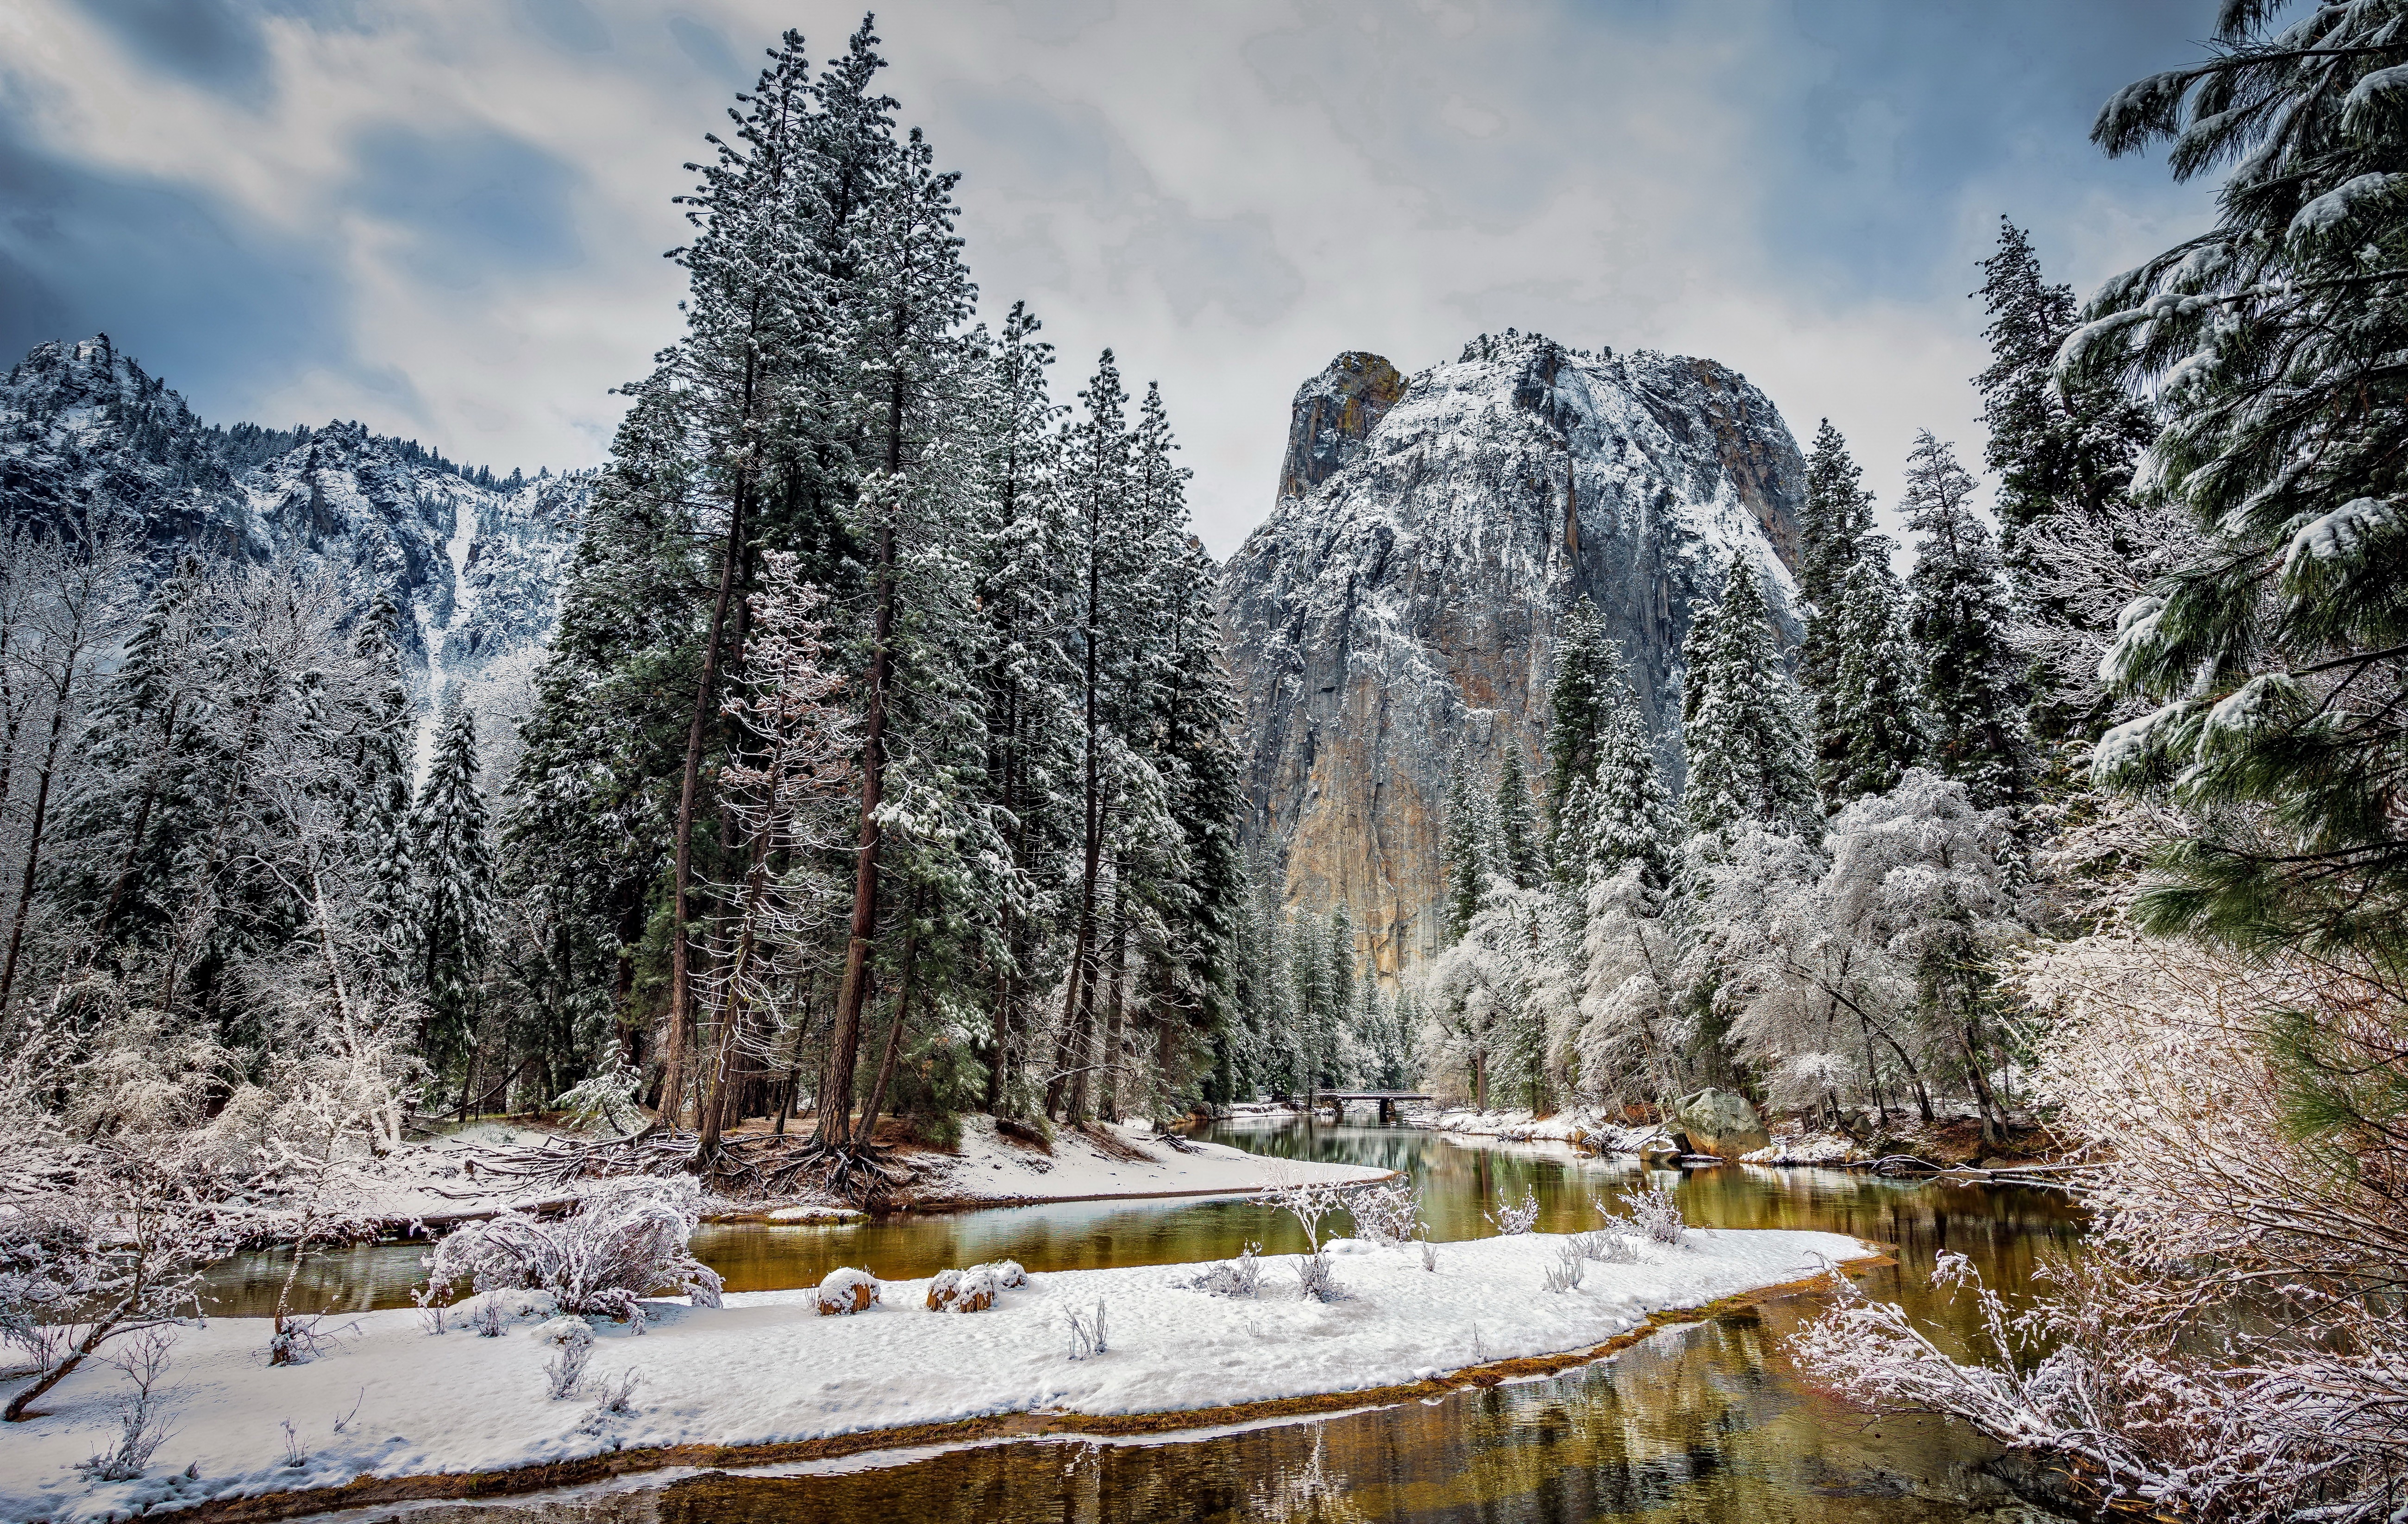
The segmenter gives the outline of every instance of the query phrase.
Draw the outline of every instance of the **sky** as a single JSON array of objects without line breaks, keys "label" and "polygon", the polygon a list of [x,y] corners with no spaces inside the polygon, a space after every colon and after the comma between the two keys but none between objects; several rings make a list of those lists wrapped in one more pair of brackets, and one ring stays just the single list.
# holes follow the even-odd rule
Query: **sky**
[{"label": "sky", "polygon": [[[1373,350],[1410,373],[1509,325],[1579,347],[1650,348],[1720,359],[1765,390],[1802,441],[1826,415],[1845,434],[1886,509],[1915,429],[1931,428],[1979,467],[1980,272],[2003,214],[2031,230],[2049,277],[2086,290],[2208,222],[2207,189],[2172,184],[2155,158],[2106,161],[2085,137],[2100,103],[2128,79],[2197,57],[2214,0],[1598,0],[1485,6],[1463,0],[951,0],[880,9],[886,87],[961,180],[962,229],[986,317],[1027,299],[1060,352],[1055,391],[1067,401],[1108,345],[1133,381],[1159,381],[1183,446],[1198,532],[1225,555],[1270,510],[1293,392],[1342,350]],[[0,357],[102,331],[215,423],[359,420],[471,464],[556,469],[603,462],[627,382],[677,334],[686,169],[783,27],[837,54],[862,12],[815,0],[10,0],[0,7]]]}]

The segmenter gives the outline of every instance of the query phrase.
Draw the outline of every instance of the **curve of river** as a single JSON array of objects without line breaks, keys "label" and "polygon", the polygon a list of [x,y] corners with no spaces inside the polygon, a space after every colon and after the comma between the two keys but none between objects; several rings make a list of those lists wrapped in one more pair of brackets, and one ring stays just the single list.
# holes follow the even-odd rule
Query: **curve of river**
[{"label": "curve of river", "polygon": [[[1870,1421],[1808,1388],[1784,1358],[1785,1336],[1820,1309],[1820,1298],[1799,1294],[1659,1333],[1609,1359],[1548,1377],[1398,1407],[1179,1440],[1118,1443],[1053,1440],[859,1458],[780,1474],[711,1473],[609,1490],[412,1511],[492,1524],[570,1520],[614,1524],[738,1519],[770,1524],[928,1519],[974,1524],[1139,1520],[1675,1520],[1707,1524],[2042,1519],[1983,1469],[1996,1451],[1970,1431],[1933,1419]],[[738,1291],[810,1285],[838,1265],[864,1265],[893,1279],[1007,1256],[1035,1272],[1229,1258],[1252,1241],[1272,1255],[1303,1246],[1292,1225],[1247,1201],[1086,1203],[889,1216],[854,1229],[706,1227],[694,1246]],[[1992,1286],[2025,1287],[2044,1258],[2072,1247],[2080,1215],[2056,1192],[1885,1180],[1840,1171],[1726,1168],[1679,1177],[1684,1215],[1702,1227],[1827,1229],[1894,1246],[1900,1264],[1859,1277],[1869,1295],[1903,1301],[1947,1343],[1968,1331],[1964,1311],[1927,1286],[1938,1252],[1966,1253]],[[1419,1183],[1433,1238],[1442,1242],[1489,1233],[1483,1212],[1534,1190],[1542,1231],[1593,1226],[1592,1198],[1614,1199],[1642,1179],[1634,1161],[1394,1128],[1291,1124],[1224,1125],[1204,1136],[1264,1153],[1406,1169]],[[332,1311],[406,1305],[423,1247],[390,1244],[322,1257],[304,1268],[307,1302]],[[271,1251],[240,1257],[211,1274],[211,1311],[246,1316],[270,1312],[289,1260]]]}]

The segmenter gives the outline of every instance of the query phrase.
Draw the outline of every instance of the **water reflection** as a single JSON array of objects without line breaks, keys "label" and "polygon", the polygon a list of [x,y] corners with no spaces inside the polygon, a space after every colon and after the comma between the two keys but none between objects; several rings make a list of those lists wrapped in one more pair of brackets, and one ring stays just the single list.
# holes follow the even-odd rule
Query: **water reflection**
[{"label": "water reflection", "polygon": [[[1461,1393],[1434,1402],[1174,1443],[1037,1442],[981,1446],[892,1464],[863,1459],[805,1475],[709,1474],[610,1493],[433,1508],[412,1518],[651,1524],[681,1521],[956,1520],[984,1524],[1125,1520],[1671,1520],[1742,1524],[2039,1519],[1981,1469],[1993,1451],[1967,1430],[1931,1420],[1869,1422],[1805,1387],[1782,1353],[1787,1334],[1819,1309],[1819,1298],[1796,1295],[1660,1334],[1613,1359],[1548,1379]],[[1700,1226],[1814,1228],[1895,1244],[1900,1263],[1863,1277],[1871,1295],[1903,1300],[1934,1330],[1965,1332],[1968,1311],[1931,1292],[1926,1277],[1940,1250],[1966,1253],[1994,1286],[2025,1287],[2043,1256],[2071,1248],[2078,1218],[2054,1193],[1886,1181],[1843,1172],[1727,1169],[1677,1177],[1546,1145],[1496,1145],[1397,1129],[1296,1125],[1220,1129],[1211,1137],[1275,1156],[1347,1159],[1410,1171],[1439,1241],[1485,1234],[1483,1212],[1533,1190],[1547,1231],[1588,1226],[1634,1185],[1675,1182],[1686,1217]],[[1229,1257],[1251,1240],[1276,1253],[1300,1246],[1292,1227],[1247,1201],[1136,1204],[1087,1203],[889,1218],[857,1229],[726,1228],[699,1235],[696,1249],[739,1290],[811,1284],[836,1264],[864,1264],[895,1278],[1005,1255],[1040,1271]],[[418,1276],[417,1247],[390,1245],[326,1257],[304,1269],[313,1297],[341,1307],[399,1304]],[[222,1311],[271,1305],[282,1271],[275,1255],[222,1267],[212,1287]]]}]

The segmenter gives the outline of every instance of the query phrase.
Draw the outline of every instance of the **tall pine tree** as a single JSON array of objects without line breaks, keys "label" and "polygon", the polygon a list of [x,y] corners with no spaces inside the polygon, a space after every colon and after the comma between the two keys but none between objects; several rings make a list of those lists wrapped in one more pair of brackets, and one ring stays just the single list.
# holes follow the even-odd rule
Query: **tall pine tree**
[{"label": "tall pine tree", "polygon": [[1835,813],[1850,800],[1892,789],[1907,769],[1925,762],[1928,741],[1921,693],[1922,659],[1909,636],[1905,593],[1889,567],[1890,542],[1880,537],[1867,537],[1861,555],[1842,584],[1829,625],[1833,668],[1829,688],[1818,697],[1822,717],[1818,736],[1818,788],[1827,810]]},{"label": "tall pine tree", "polygon": [[1688,772],[1684,806],[1691,830],[1727,837],[1752,823],[1788,832],[1811,832],[1816,821],[1812,763],[1798,688],[1788,673],[1757,574],[1744,558],[1733,558],[1718,607],[1696,617],[1684,646],[1684,729]]},{"label": "tall pine tree", "polygon": [[1912,596],[1908,626],[1925,672],[1922,686],[1930,717],[1932,759],[1945,774],[1963,781],[1977,809],[2022,803],[2030,773],[2029,743],[2024,727],[2014,657],[2007,642],[2006,594],[1996,542],[1972,505],[1976,482],[1956,461],[1952,450],[1927,431],[1920,432],[1909,461],[1900,505],[1910,528],[1922,537],[1908,582]]}]

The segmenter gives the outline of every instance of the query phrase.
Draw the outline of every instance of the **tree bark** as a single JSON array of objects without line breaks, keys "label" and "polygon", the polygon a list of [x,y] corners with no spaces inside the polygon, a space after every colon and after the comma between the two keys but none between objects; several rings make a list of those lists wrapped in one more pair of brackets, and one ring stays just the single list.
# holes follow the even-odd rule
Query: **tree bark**
[{"label": "tree bark", "polygon": [[915,889],[908,926],[895,1010],[878,1072],[864,1108],[861,1141],[874,1143],[875,1134],[896,1063],[902,1036],[913,999],[919,918],[924,911],[924,889]]},{"label": "tree bark", "polygon": [[75,662],[80,659],[80,642],[70,648],[55,698],[44,761],[38,778],[26,848],[22,877],[4,966],[0,964],[0,1018],[5,1018],[11,1005],[46,827],[47,810],[72,689]]}]

